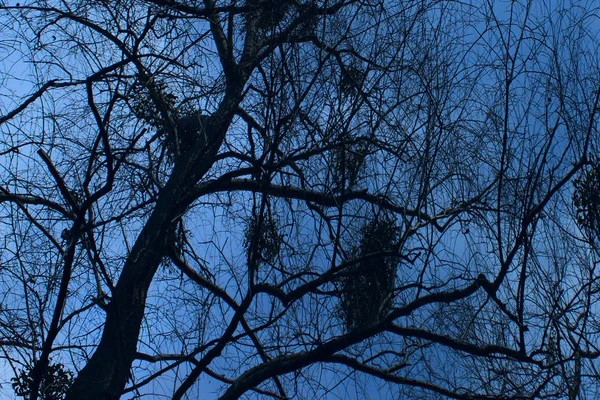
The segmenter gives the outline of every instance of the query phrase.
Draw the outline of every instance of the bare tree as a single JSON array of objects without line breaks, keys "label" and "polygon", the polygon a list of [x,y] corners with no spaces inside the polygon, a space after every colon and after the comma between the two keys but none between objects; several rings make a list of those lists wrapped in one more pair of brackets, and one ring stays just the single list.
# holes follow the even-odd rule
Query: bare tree
[{"label": "bare tree", "polygon": [[[554,5],[530,1],[489,2],[336,0],[66,1],[0,2],[1,65],[0,116],[0,209],[2,213],[0,333],[3,360],[14,369],[16,393],[30,398],[116,399],[122,396],[236,399],[242,397],[304,398],[341,397],[349,391],[398,398],[504,399],[509,398],[590,398],[597,394],[599,342],[597,259],[598,113],[600,97],[599,43],[593,4],[573,1]],[[215,394],[201,389],[211,379]]]}]

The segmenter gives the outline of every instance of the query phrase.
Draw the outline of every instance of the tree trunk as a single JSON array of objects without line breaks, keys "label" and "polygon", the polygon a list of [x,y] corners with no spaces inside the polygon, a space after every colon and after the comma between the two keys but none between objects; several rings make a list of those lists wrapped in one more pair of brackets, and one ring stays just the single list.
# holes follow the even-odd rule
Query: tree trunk
[{"label": "tree trunk", "polygon": [[[198,143],[197,147],[177,160],[170,178],[158,198],[156,206],[137,239],[125,263],[119,279],[112,294],[112,300],[107,309],[106,321],[101,340],[95,352],[87,364],[80,372],[67,396],[67,400],[83,399],[88,400],[119,399],[130,376],[130,369],[136,353],[138,337],[144,314],[147,293],[155,273],[167,251],[169,244],[170,230],[178,216],[182,215],[193,200],[189,195],[198,180],[210,169],[230,123],[233,111],[226,112],[222,108],[211,118],[212,142]],[[230,101],[224,101],[223,106],[230,105]]]}]

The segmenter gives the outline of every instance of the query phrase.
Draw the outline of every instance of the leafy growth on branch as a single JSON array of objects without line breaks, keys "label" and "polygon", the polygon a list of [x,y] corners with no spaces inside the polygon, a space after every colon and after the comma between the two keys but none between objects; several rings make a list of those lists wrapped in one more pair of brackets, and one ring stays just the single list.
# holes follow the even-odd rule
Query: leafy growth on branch
[{"label": "leafy growth on branch", "polygon": [[342,292],[340,309],[347,331],[365,327],[377,322],[388,313],[393,304],[393,293],[397,266],[399,261],[399,257],[381,253],[393,251],[398,239],[399,229],[391,219],[376,219],[366,224],[361,230],[359,244],[352,251],[353,257],[359,260],[347,269],[341,279]]},{"label": "leafy growth on branch", "polygon": [[362,70],[357,67],[353,66],[346,66],[341,68],[341,79],[340,77],[341,92],[346,95],[350,95],[355,94],[361,90],[364,84],[365,78],[365,74]]},{"label": "leafy growth on branch", "polygon": [[600,236],[600,162],[594,160],[589,166],[580,173],[579,177],[574,180],[574,189],[573,200],[576,210],[576,220],[578,225],[588,233],[596,236]]},{"label": "leafy growth on branch", "polygon": [[346,189],[352,189],[359,179],[359,175],[363,169],[366,156],[369,150],[367,143],[356,138],[352,138],[348,131],[344,131],[338,135],[337,140],[339,144],[333,153],[333,177],[335,189],[340,192]]},{"label": "leafy growth on branch", "polygon": [[247,15],[246,18],[252,18],[255,20],[256,28],[260,31],[265,32],[277,27],[285,18],[292,8],[293,2],[289,0],[261,0],[257,1],[246,1],[246,4],[256,8]]},{"label": "leafy growth on branch", "polygon": [[[39,395],[39,400],[60,400],[64,399],[74,380],[73,373],[65,368],[63,364],[58,363],[56,364],[49,364],[44,377],[41,383]],[[33,368],[27,368],[20,371],[19,375],[11,379],[13,388],[16,395],[24,398],[29,399],[31,395],[31,386],[33,382]]]},{"label": "leafy growth on branch", "polygon": [[[267,212],[263,219],[259,219],[257,215],[252,215],[249,220],[244,231],[244,246],[248,253],[249,258],[252,251],[257,255],[257,261],[260,263],[273,263],[278,255],[280,251],[284,238],[283,234],[280,233],[280,228],[278,220],[273,216],[271,212]],[[251,248],[254,240],[255,249]]]},{"label": "leafy growth on branch", "polygon": [[153,96],[159,98],[162,105],[167,111],[175,110],[178,97],[169,91],[166,83],[158,81],[152,81],[146,85],[138,81],[132,86],[132,110],[135,116],[154,128],[160,128],[169,124],[164,119],[163,112],[159,108],[156,101],[153,100]]}]

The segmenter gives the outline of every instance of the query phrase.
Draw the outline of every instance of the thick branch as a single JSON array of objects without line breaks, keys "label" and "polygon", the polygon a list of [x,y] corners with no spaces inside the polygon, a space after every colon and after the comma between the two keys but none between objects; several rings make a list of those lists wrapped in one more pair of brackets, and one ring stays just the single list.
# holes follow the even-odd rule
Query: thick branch
[{"label": "thick branch", "polygon": [[370,194],[366,191],[353,191],[338,195],[328,192],[319,192],[313,190],[279,185],[271,183],[261,182],[249,179],[233,179],[228,181],[214,180],[206,182],[198,186],[196,190],[195,196],[199,197],[206,194],[226,191],[247,191],[266,194],[278,197],[295,199],[313,203],[326,207],[339,207],[345,203],[355,200],[361,200],[370,203],[379,205],[380,207],[405,216],[417,217],[422,220],[432,223],[437,228],[441,229],[434,218],[424,212],[397,205],[393,203],[384,196]]},{"label": "thick branch", "polygon": [[477,281],[464,288],[451,291],[436,293],[424,296],[396,310],[385,320],[379,323],[360,330],[356,330],[331,340],[308,351],[282,356],[254,367],[244,372],[224,394],[219,400],[232,400],[240,398],[245,392],[258,385],[266,380],[278,375],[282,375],[305,367],[316,362],[322,362],[332,355],[383,331],[394,319],[411,314],[415,310],[426,305],[438,302],[452,302],[470,296],[481,286]]}]

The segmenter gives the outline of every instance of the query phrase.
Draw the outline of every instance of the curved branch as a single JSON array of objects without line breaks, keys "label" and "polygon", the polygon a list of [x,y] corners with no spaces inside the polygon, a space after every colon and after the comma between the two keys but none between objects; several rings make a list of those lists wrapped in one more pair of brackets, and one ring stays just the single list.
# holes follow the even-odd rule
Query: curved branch
[{"label": "curved branch", "polygon": [[372,325],[363,329],[355,330],[349,333],[335,338],[310,350],[294,354],[281,356],[270,361],[256,366],[244,372],[226,392],[221,396],[219,400],[232,400],[237,399],[250,389],[275,376],[282,375],[301,369],[311,364],[324,361],[334,354],[377,334],[383,332],[394,319],[411,314],[415,310],[426,305],[439,302],[452,302],[469,296],[476,292],[481,286],[479,281],[475,281],[464,288],[451,291],[442,292],[426,295],[394,311],[390,316],[380,323]]},{"label": "curved branch", "polygon": [[361,200],[373,204],[377,204],[384,209],[406,216],[416,217],[422,220],[430,223],[439,230],[443,229],[436,221],[437,217],[432,217],[424,212],[397,205],[392,202],[385,196],[371,194],[366,191],[352,191],[337,195],[331,193],[321,192],[313,190],[262,182],[258,182],[250,179],[234,179],[226,181],[216,179],[209,181],[197,186],[193,196],[197,198],[204,195],[212,193],[227,191],[247,191],[266,194],[277,197],[281,197],[302,200],[320,205],[326,207],[339,207],[343,204],[355,200]]}]

